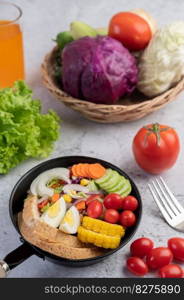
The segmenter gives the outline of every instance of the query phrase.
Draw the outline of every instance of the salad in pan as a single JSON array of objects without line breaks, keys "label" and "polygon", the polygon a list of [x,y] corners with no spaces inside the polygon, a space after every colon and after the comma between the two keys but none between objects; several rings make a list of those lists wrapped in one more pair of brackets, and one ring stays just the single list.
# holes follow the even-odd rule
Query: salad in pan
[{"label": "salad in pan", "polygon": [[[138,202],[136,198],[130,195],[132,189],[130,181],[113,169],[107,168],[98,163],[89,164],[87,163],[75,164],[68,168],[56,168],[45,171],[35,178],[31,184],[27,199],[25,201],[22,216],[22,221],[20,229],[24,237],[32,243],[47,251],[63,256],[63,252],[69,252],[62,249],[66,241],[71,240],[71,236],[75,245],[70,244],[72,249],[79,248],[85,253],[80,258],[100,255],[106,249],[114,249],[118,247],[128,227],[136,225],[136,210],[138,206]],[[27,235],[29,229],[31,230],[31,234]],[[57,243],[57,252],[54,248]],[[30,240],[34,235],[34,241]],[[66,258],[70,254],[65,254]]]}]

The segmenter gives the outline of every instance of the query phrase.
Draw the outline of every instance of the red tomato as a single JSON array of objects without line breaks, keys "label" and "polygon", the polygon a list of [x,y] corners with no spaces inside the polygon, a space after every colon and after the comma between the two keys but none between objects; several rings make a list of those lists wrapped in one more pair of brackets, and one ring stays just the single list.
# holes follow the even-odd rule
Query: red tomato
[{"label": "red tomato", "polygon": [[94,200],[90,202],[87,208],[87,215],[92,218],[99,218],[102,214],[103,210],[103,206],[101,202],[97,200]]},{"label": "red tomato", "polygon": [[118,222],[119,220],[119,214],[116,210],[112,209],[107,209],[105,212],[104,216],[104,220],[110,223],[114,224]]},{"label": "red tomato", "polygon": [[90,205],[88,204],[94,200],[96,200],[100,201],[101,200],[102,202],[102,196],[104,195],[100,194],[95,194],[91,195],[87,198],[86,203],[87,206]]},{"label": "red tomato", "polygon": [[129,210],[134,211],[136,210],[138,206],[138,202],[136,198],[132,196],[128,196],[124,198],[123,197],[122,204],[122,209],[125,210]]},{"label": "red tomato", "polygon": [[134,256],[140,257],[142,258],[147,255],[148,255],[150,251],[151,251],[154,246],[154,245],[153,241],[148,238],[143,238],[145,237],[141,238],[140,238],[136,240],[132,243],[130,247],[131,255]]},{"label": "red tomato", "polygon": [[115,209],[117,210],[121,208],[122,204],[122,198],[119,194],[113,193],[109,194],[105,197],[105,198],[103,203],[106,208],[108,209],[113,208],[111,209]]},{"label": "red tomato", "polygon": [[136,161],[141,168],[150,173],[157,174],[161,173],[161,172],[172,167],[176,161],[180,150],[180,144],[178,135],[174,129],[164,125],[155,124],[151,124],[139,130],[135,137],[133,141],[133,151]]},{"label": "red tomato", "polygon": [[134,274],[139,276],[143,276],[148,273],[148,266],[146,264],[141,258],[137,257],[130,257],[129,259],[128,257],[127,263],[127,267],[130,272]]},{"label": "red tomato", "polygon": [[41,209],[46,205],[47,205],[49,201],[48,202],[48,198],[47,200],[43,200],[42,202],[38,204],[38,208]]},{"label": "red tomato", "polygon": [[125,47],[132,51],[135,51],[143,49],[147,46],[152,36],[152,33],[149,25],[143,18],[139,16],[134,13],[128,12],[120,12],[112,17],[112,18],[109,25],[109,36],[122,42]]},{"label": "red tomato", "polygon": [[136,217],[134,213],[133,212],[129,210],[127,210],[123,211],[120,215],[120,221],[121,225],[126,227],[130,227],[134,225],[136,221]]},{"label": "red tomato", "polygon": [[171,250],[173,254],[175,259],[182,261],[184,261],[184,240],[183,238],[179,238],[175,237],[177,238],[172,238],[168,240],[168,246],[170,250]]},{"label": "red tomato", "polygon": [[162,267],[171,263],[173,259],[173,255],[169,248],[163,247],[159,247],[157,248],[153,248],[149,253],[147,256],[146,261],[148,266],[152,269],[157,269],[162,268]]},{"label": "red tomato", "polygon": [[164,278],[183,278],[183,270],[179,265],[175,264],[171,264],[167,265],[163,267],[159,270],[159,274],[158,272],[159,277]]}]

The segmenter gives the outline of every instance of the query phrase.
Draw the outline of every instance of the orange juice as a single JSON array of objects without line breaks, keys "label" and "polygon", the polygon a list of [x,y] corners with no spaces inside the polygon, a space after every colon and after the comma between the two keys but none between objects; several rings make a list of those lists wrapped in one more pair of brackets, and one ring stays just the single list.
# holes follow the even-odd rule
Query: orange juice
[{"label": "orange juice", "polygon": [[12,86],[15,80],[24,79],[24,65],[23,50],[22,33],[20,27],[20,25],[15,23],[11,23],[10,21],[1,21],[0,19],[0,88],[11,86]]}]

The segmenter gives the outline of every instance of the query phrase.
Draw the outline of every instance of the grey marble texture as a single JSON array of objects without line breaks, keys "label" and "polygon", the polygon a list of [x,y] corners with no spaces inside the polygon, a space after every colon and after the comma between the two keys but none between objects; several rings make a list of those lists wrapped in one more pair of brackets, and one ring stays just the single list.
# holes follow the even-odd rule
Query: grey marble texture
[{"label": "grey marble texture", "polygon": [[[72,20],[83,20],[96,27],[106,26],[111,15],[121,10],[128,10],[139,7],[146,9],[157,19],[160,25],[184,18],[184,0],[153,0],[115,0],[33,0],[14,0],[23,10],[23,20],[26,69],[26,79],[28,83],[34,90],[34,95],[42,100],[44,113],[49,108],[55,109],[63,120],[60,140],[56,143],[55,148],[50,158],[67,155],[88,155],[104,159],[118,166],[124,170],[134,179],[140,190],[143,200],[143,216],[141,224],[135,237],[147,236],[153,238],[157,245],[166,245],[167,239],[174,236],[183,236],[183,234],[176,232],[164,222],[147,188],[147,184],[153,177],[143,172],[136,164],[133,158],[131,147],[132,139],[139,128],[144,125],[155,121],[175,127],[179,133],[182,145],[184,138],[184,94],[180,95],[177,100],[157,112],[138,121],[124,124],[99,124],[86,120],[78,113],[67,108],[52,97],[41,83],[40,66],[45,54],[55,45],[51,40],[60,30],[65,30]],[[127,246],[101,263],[92,266],[81,268],[72,268],[56,265],[34,256],[10,272],[9,277],[125,277],[131,276],[124,268],[126,258],[129,252],[130,243]],[[13,170],[7,176],[0,176],[0,259],[20,244],[18,235],[11,223],[9,216],[8,207],[9,196],[14,185],[25,172],[41,161],[33,159],[23,163]],[[175,166],[163,176],[179,200],[184,204],[184,193],[183,186],[184,168],[183,149],[181,149],[180,156]]]}]

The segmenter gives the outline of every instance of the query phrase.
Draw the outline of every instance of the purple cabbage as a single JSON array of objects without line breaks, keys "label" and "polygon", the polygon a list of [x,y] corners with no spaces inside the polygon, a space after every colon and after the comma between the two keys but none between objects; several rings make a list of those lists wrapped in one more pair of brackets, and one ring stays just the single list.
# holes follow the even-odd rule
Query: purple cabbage
[{"label": "purple cabbage", "polygon": [[119,41],[107,36],[105,37],[99,36],[94,38],[86,37],[80,39],[72,42],[65,47],[62,53],[62,81],[64,90],[73,97],[87,100],[96,103],[112,104],[117,102],[122,96],[133,91],[137,83],[138,71],[135,58],[133,56]]}]

